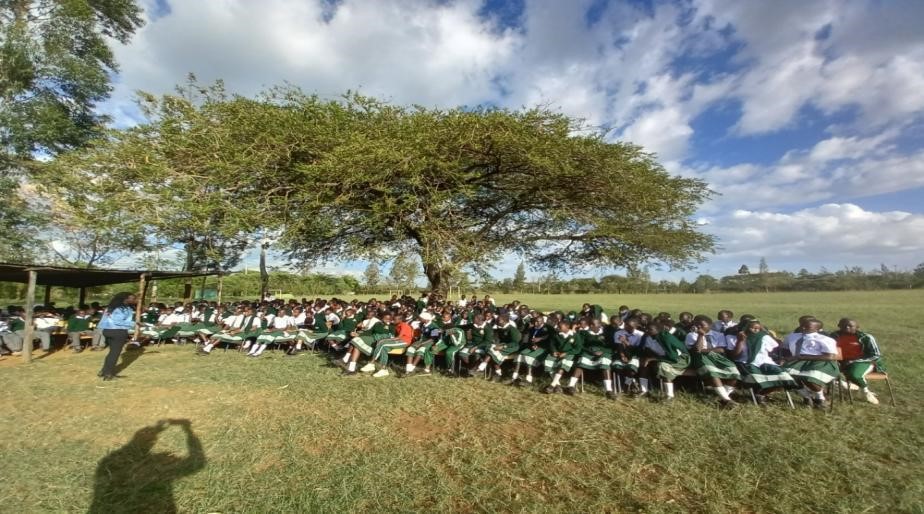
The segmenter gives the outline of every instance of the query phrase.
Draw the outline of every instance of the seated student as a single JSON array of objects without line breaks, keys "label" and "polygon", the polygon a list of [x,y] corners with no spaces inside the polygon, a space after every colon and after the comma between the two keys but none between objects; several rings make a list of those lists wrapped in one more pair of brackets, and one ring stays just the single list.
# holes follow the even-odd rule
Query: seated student
[{"label": "seated student", "polygon": [[624,321],[630,317],[630,311],[629,307],[625,305],[621,305],[618,309],[618,313],[617,315],[619,316],[620,320]]},{"label": "seated student", "polygon": [[38,308],[35,313],[35,317],[33,321],[34,329],[34,337],[40,340],[41,348],[44,352],[48,353],[53,351],[51,344],[51,336],[53,332],[57,330],[59,319],[55,314],[43,308]]},{"label": "seated student", "polygon": [[823,326],[822,322],[815,320],[808,320],[802,328],[802,332],[790,334],[785,341],[789,349],[791,357],[782,367],[803,387],[797,391],[804,399],[806,403],[810,402],[815,408],[824,409],[826,405],[823,389],[826,384],[837,379],[839,372],[836,361],[837,355],[837,342],[833,339],[820,333]]},{"label": "seated student", "polygon": [[780,345],[758,320],[746,315],[741,318],[736,328],[741,328],[727,337],[731,345],[728,350],[728,355],[736,364],[743,377],[743,383],[757,387],[755,397],[758,404],[764,406],[768,404],[767,396],[774,391],[798,387],[795,380],[774,361],[770,354]]},{"label": "seated student", "polygon": [[462,376],[469,376],[473,358],[478,359],[485,355],[487,351],[494,342],[493,325],[487,321],[485,315],[481,314],[476,314],[473,319],[473,322],[469,330],[468,341],[467,345],[456,353],[462,361],[460,371]]},{"label": "seated student", "polygon": [[720,310],[717,314],[717,318],[711,328],[713,332],[724,333],[729,328],[735,326],[736,322],[733,319],[734,315],[732,311],[728,310]]},{"label": "seated student", "polygon": [[709,382],[719,397],[723,407],[731,407],[735,405],[729,394],[734,391],[734,386],[741,377],[735,364],[724,355],[727,348],[727,340],[725,334],[711,329],[716,325],[706,316],[702,315],[695,318],[695,330],[687,335],[686,342],[691,358],[691,365],[702,379]]},{"label": "seated student", "polygon": [[[382,315],[382,319],[377,318],[376,311],[370,309],[367,314],[367,318],[359,325],[355,331],[350,333],[350,349],[345,355],[343,361],[337,361],[345,367],[343,374],[348,376],[357,374],[357,363],[360,355],[371,356],[376,342],[381,339],[392,338],[394,334],[391,324],[391,314],[386,312]],[[374,371],[375,365],[371,362],[363,368],[364,372]]]},{"label": "seated student", "polygon": [[254,328],[259,326],[259,321],[254,314],[252,307],[237,307],[234,314],[223,319],[224,329],[208,338],[210,342],[196,352],[203,357],[209,355],[213,348],[223,342],[227,344],[238,344],[247,345],[243,349],[249,348],[250,342],[245,338]]},{"label": "seated student", "polygon": [[174,338],[182,327],[189,325],[191,319],[189,313],[183,306],[174,308],[169,314],[164,315],[158,320],[158,324],[153,327],[146,328],[141,331],[141,335],[145,336],[145,340],[156,342]]},{"label": "seated student", "polygon": [[[328,325],[328,316],[329,306],[323,302],[319,302],[313,310],[313,315],[309,315],[307,319],[312,320],[312,325],[310,329],[302,330],[297,337],[299,341],[303,342],[311,347],[318,341],[326,339],[331,331]],[[339,324],[339,317],[337,321]]]},{"label": "seated student", "polygon": [[638,392],[638,385],[636,381],[640,364],[640,344],[645,333],[638,328],[640,321],[635,317],[631,317],[622,322],[622,327],[615,331],[611,343],[614,349],[611,368],[616,375],[616,380],[620,380],[620,374],[626,377],[625,383],[628,391]]},{"label": "seated student", "polygon": [[299,332],[294,323],[294,318],[289,310],[281,310],[267,322],[267,327],[257,336],[256,341],[260,347],[254,352],[256,356],[260,356],[268,345],[273,344],[290,344],[285,354],[291,356],[296,355],[294,342]]},{"label": "seated student", "polygon": [[646,328],[645,334],[639,344],[639,391],[636,397],[646,397],[649,393],[649,379],[651,375],[652,367],[656,367],[658,376],[664,383],[667,400],[671,401],[674,397],[674,379],[679,376],[689,367],[690,357],[686,345],[668,332],[657,322],[653,321]]},{"label": "seated student", "polygon": [[206,337],[220,328],[217,322],[217,309],[212,305],[205,303],[194,307],[190,313],[190,321],[181,325],[176,334],[177,337],[183,340],[193,337],[198,342],[204,341]]},{"label": "seated student", "polygon": [[873,371],[884,373],[885,369],[881,358],[881,354],[878,344],[873,336],[860,330],[857,322],[849,318],[842,318],[838,324],[838,330],[829,335],[837,342],[837,346],[841,351],[841,359],[840,368],[849,382],[860,387],[861,391],[870,404],[879,404],[877,396],[869,389],[866,375]]},{"label": "seated student", "polygon": [[67,319],[67,336],[71,344],[71,348],[75,353],[79,353],[83,350],[81,342],[81,337],[86,336],[92,336],[92,331],[90,327],[91,321],[90,316],[84,308],[80,308],[71,316]]},{"label": "seated student", "polygon": [[343,315],[340,320],[339,324],[335,327],[331,327],[330,331],[325,339],[332,350],[339,350],[341,345],[346,341],[350,333],[354,331],[360,321],[356,308],[350,307],[345,310]]},{"label": "seated student", "polygon": [[0,326],[0,344],[5,347],[8,352],[14,355],[18,355],[22,352],[25,324],[21,309],[17,308],[9,308],[10,316]]},{"label": "seated student", "polygon": [[394,350],[400,349],[404,350],[414,341],[415,330],[408,321],[412,314],[402,311],[393,316],[393,325],[394,337],[381,339],[376,342],[372,355],[371,363],[376,371],[372,376],[376,378],[381,378],[389,375],[388,365],[389,353]]},{"label": "seated student", "polygon": [[677,321],[674,326],[675,330],[674,335],[683,342],[686,338],[687,334],[694,330],[693,322],[694,316],[692,313],[685,311],[680,313],[679,313]]},{"label": "seated student", "polygon": [[531,325],[523,338],[523,344],[518,354],[513,374],[508,384],[517,387],[521,386],[520,371],[522,363],[527,365],[526,383],[533,384],[533,368],[542,364],[548,352],[550,340],[551,329],[542,315],[537,314],[531,318]]},{"label": "seated student", "polygon": [[[415,371],[417,366],[424,357],[429,349],[441,339],[442,329],[442,319],[438,319],[430,312],[425,310],[419,313],[419,336],[416,341],[407,347],[406,353],[405,376],[412,375]],[[425,369],[426,374],[430,374],[430,369],[428,365]]]},{"label": "seated student", "polygon": [[604,326],[600,319],[595,317],[590,322],[588,318],[581,318],[579,330],[584,346],[572,376],[580,379],[583,375],[583,370],[602,370],[606,399],[616,399],[617,395],[614,390],[611,371],[612,363],[613,346],[606,341]]},{"label": "seated student", "polygon": [[479,371],[484,371],[490,361],[494,361],[493,367],[494,372],[488,379],[500,382],[502,378],[502,371],[501,367],[504,361],[510,356],[515,356],[519,351],[522,337],[514,322],[510,320],[509,315],[505,314],[500,314],[497,319],[497,322],[493,330],[495,339],[494,343],[490,345],[487,350],[487,355],[479,366]]},{"label": "seated student", "polygon": [[567,320],[563,320],[559,323],[557,332],[551,336],[550,352],[546,357],[544,363],[545,370],[552,375],[552,383],[544,389],[543,393],[550,394],[564,392],[569,395],[574,395],[576,391],[575,386],[579,377],[572,376],[569,380],[569,384],[563,390],[560,385],[560,381],[563,374],[572,370],[583,349],[583,341],[580,334],[574,330],[573,324]]},{"label": "seated student", "polygon": [[464,347],[466,343],[466,335],[464,330],[454,325],[451,312],[447,310],[442,314],[441,329],[441,338],[425,352],[423,357],[425,366],[424,373],[429,373],[434,363],[436,355],[440,352],[444,352],[444,355],[447,375],[452,376],[457,376],[454,367],[455,357],[456,353]]}]

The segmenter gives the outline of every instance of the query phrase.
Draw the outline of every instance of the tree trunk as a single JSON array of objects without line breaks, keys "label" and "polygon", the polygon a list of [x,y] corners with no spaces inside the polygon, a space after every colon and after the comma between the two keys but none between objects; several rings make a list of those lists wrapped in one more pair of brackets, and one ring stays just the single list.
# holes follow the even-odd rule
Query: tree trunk
[{"label": "tree trunk", "polygon": [[450,275],[449,270],[434,263],[424,263],[424,272],[428,279],[431,290],[438,293],[445,295],[448,291]]},{"label": "tree trunk", "polygon": [[[186,254],[186,263],[184,271],[191,272],[194,265],[194,250],[193,246],[194,242],[191,240],[185,244]],[[184,291],[183,295],[184,303],[188,303],[190,301],[192,292],[192,278],[187,278],[184,283]]]},{"label": "tree trunk", "polygon": [[265,300],[267,296],[269,278],[266,266],[266,259],[267,249],[269,244],[264,242],[261,246],[260,261],[259,263],[261,279],[261,296],[260,294],[261,301]]}]

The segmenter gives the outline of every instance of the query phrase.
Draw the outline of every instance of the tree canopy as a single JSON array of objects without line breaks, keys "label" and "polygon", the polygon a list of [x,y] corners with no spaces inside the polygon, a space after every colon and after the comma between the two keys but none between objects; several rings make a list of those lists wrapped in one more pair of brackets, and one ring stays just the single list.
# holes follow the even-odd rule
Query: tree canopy
[{"label": "tree canopy", "polygon": [[417,254],[432,288],[442,289],[465,268],[484,266],[508,251],[519,254],[535,269],[558,271],[600,266],[636,268],[649,263],[662,263],[673,268],[685,268],[713,247],[713,237],[699,232],[691,215],[711,193],[702,181],[669,175],[644,149],[630,143],[610,141],[567,116],[540,108],[526,110],[400,107],[354,94],[326,102],[291,87],[276,88],[256,98],[227,95],[220,86],[204,88],[191,84],[175,95],[142,97],[150,122],[132,129],[113,132],[106,141],[63,160],[59,171],[91,184],[118,183],[132,197],[133,214],[147,220],[156,232],[189,222],[198,234],[209,228],[227,239],[270,229],[279,235],[278,243],[293,261],[306,262],[364,258],[377,260],[407,251]]}]

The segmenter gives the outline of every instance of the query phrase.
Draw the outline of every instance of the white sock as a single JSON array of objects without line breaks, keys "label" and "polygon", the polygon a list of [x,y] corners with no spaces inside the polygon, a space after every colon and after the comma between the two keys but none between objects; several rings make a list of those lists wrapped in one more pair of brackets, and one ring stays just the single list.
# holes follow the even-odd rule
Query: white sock
[{"label": "white sock", "polygon": [[861,387],[861,392],[865,394],[868,394],[870,391],[868,387],[863,387],[862,389]]},{"label": "white sock", "polygon": [[486,369],[487,365],[487,363],[483,362],[479,364],[477,370],[480,372],[484,371]]},{"label": "white sock", "polygon": [[342,359],[344,363],[348,363],[350,360],[351,355],[350,352],[347,352]]},{"label": "white sock", "polygon": [[825,399],[823,391],[820,391],[813,393],[816,400],[823,400]]},{"label": "white sock", "polygon": [[604,383],[605,389],[608,393],[613,391],[613,381],[611,380],[605,380],[603,381]]},{"label": "white sock", "polygon": [[512,379],[514,380],[518,379],[519,375],[518,371],[514,371],[512,375]]},{"label": "white sock", "polygon": [[639,380],[640,388],[641,392],[646,393],[644,392],[648,392],[649,380],[646,378],[640,378]]},{"label": "white sock", "polygon": [[635,383],[635,379],[630,377],[629,377],[625,379],[624,383],[626,387],[628,387]]},{"label": "white sock", "polygon": [[495,374],[499,376],[503,375],[502,374],[502,370],[499,368],[495,368]]},{"label": "white sock", "polygon": [[356,370],[356,362],[349,362],[348,367],[348,371],[352,372]]},{"label": "white sock", "polygon": [[553,377],[553,379],[551,385],[554,386],[559,386],[560,384],[561,374],[555,374]]},{"label": "white sock", "polygon": [[215,346],[211,343],[210,343],[206,345],[205,346],[203,349],[206,353],[209,353],[212,349]]},{"label": "white sock", "polygon": [[533,383],[533,376],[530,374],[529,373],[526,377],[527,384],[528,383]]},{"label": "white sock", "polygon": [[665,387],[666,395],[669,399],[674,397],[674,384],[671,382],[665,382]]},{"label": "white sock", "polygon": [[262,344],[257,347],[257,350],[254,355],[258,356],[261,355],[267,346],[267,344]]},{"label": "white sock", "polygon": [[415,367],[413,364],[406,364],[406,373],[410,373],[414,371]]},{"label": "white sock", "polygon": [[296,350],[301,350],[302,348],[302,341],[298,341],[295,346]]},{"label": "white sock", "polygon": [[720,397],[724,400],[729,400],[731,399],[728,392],[725,387],[718,387],[714,389]]},{"label": "white sock", "polygon": [[724,388],[729,395],[733,394],[736,390],[736,388],[735,387],[726,385]]},{"label": "white sock", "polygon": [[245,341],[243,345],[243,349],[246,350],[251,347],[251,343],[248,339],[248,341]]},{"label": "white sock", "polygon": [[575,387],[578,381],[578,379],[579,378],[571,376],[569,380],[569,387]]}]

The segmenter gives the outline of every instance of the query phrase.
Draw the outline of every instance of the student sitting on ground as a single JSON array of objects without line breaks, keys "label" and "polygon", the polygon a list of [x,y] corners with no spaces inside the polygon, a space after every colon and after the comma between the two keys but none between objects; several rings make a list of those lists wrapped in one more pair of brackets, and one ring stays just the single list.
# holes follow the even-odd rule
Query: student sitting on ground
[{"label": "student sitting on ground", "polygon": [[880,349],[876,340],[872,335],[861,331],[857,322],[849,318],[842,318],[838,324],[838,330],[829,335],[837,342],[837,346],[841,351],[841,359],[840,368],[849,383],[859,386],[867,401],[872,404],[878,404],[879,400],[875,394],[870,391],[866,376],[873,371],[884,373],[885,369],[882,362]]},{"label": "student sitting on ground", "polygon": [[837,379],[839,372],[836,362],[837,354],[837,342],[833,339],[820,333],[823,325],[819,320],[807,320],[802,329],[802,333],[794,333],[787,337],[786,342],[792,358],[782,366],[803,387],[797,391],[807,402],[811,402],[815,408],[824,409],[826,405],[823,389],[826,384]]}]

